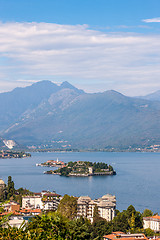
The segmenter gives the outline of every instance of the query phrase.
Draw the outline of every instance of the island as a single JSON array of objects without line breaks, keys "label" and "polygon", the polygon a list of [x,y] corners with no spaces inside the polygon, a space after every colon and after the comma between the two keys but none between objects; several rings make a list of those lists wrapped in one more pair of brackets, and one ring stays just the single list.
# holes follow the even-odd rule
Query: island
[{"label": "island", "polygon": [[49,160],[43,163],[37,163],[36,166],[49,167],[64,167],[67,165],[63,162],[58,160],[58,157],[57,160]]},{"label": "island", "polygon": [[112,166],[102,162],[97,162],[81,161],[71,162],[73,161],[66,163],[62,162],[58,164],[56,163],[53,165],[52,161],[50,159],[50,162],[48,161],[45,163],[37,165],[43,166],[58,167],[58,168],[59,169],[46,171],[43,173],[48,174],[56,174],[62,176],[84,177],[92,176],[107,175],[116,175],[116,171],[114,170]]}]

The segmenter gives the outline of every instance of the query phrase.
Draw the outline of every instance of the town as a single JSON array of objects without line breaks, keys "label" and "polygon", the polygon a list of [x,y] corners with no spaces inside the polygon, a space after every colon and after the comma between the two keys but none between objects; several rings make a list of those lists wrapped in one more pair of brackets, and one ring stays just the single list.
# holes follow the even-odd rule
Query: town
[{"label": "town", "polygon": [[32,154],[21,151],[6,150],[4,151],[5,150],[1,150],[0,153],[0,158],[3,158],[1,159],[6,158],[6,159],[9,158],[22,158],[31,157],[31,155]]},{"label": "town", "polygon": [[[92,199],[88,196],[72,196],[66,195],[62,196],[54,191],[50,192],[44,190],[38,193],[31,192],[28,190],[20,188],[17,191],[14,187],[14,183],[12,179],[9,175],[7,186],[1,178],[0,180],[0,235],[4,228],[5,229],[15,228],[19,229],[23,226],[24,231],[30,226],[30,222],[36,221],[37,217],[41,218],[44,216],[48,217],[52,213],[64,216],[72,221],[80,221],[83,219],[93,226],[99,222],[106,224],[106,231],[104,227],[101,233],[101,238],[96,239],[112,240],[116,239],[127,240],[147,239],[153,237],[157,239],[160,232],[160,216],[154,215],[151,211],[147,209],[141,214],[135,210],[133,206],[129,206],[128,209],[120,213],[116,208],[116,196],[110,194],[106,194],[97,199]],[[86,239],[84,238],[74,238],[77,239]],[[85,238],[89,240],[94,238]]]}]

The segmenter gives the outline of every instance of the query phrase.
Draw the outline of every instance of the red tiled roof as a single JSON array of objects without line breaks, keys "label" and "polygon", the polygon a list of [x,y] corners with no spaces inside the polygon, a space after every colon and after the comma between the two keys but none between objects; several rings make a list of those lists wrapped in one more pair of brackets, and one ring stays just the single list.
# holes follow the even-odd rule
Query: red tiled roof
[{"label": "red tiled roof", "polygon": [[22,213],[41,213],[41,209],[23,209],[19,211]]},{"label": "red tiled roof", "polygon": [[44,196],[53,196],[57,197],[61,195],[54,193],[45,193]]},{"label": "red tiled roof", "polygon": [[154,216],[144,217],[144,219],[159,219],[160,221],[160,216],[156,215]]},{"label": "red tiled roof", "polygon": [[[116,240],[114,239],[123,240],[137,240],[139,237],[135,234],[131,235],[133,234],[126,234],[122,232],[113,232],[112,234],[106,235],[102,237],[106,239]],[[139,239],[144,240],[148,240],[146,236],[143,234],[141,234],[141,238]]]},{"label": "red tiled roof", "polygon": [[9,215],[7,214],[18,215],[22,215],[20,213],[15,211],[13,212],[9,211],[11,212],[6,212],[0,213],[0,216]]}]

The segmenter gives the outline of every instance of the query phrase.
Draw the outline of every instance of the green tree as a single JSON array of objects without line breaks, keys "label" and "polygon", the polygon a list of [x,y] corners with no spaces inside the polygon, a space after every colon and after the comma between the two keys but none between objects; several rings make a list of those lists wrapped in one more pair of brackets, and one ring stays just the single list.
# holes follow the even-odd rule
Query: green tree
[{"label": "green tree", "polygon": [[135,215],[132,211],[132,216],[131,217],[128,221],[130,228],[131,232],[133,233],[135,229]]},{"label": "green tree", "polygon": [[69,239],[76,240],[84,240],[91,239],[91,235],[92,227],[90,221],[87,219],[83,219],[85,218],[81,217],[78,219],[70,222],[70,234],[71,238]]},{"label": "green tree", "polygon": [[113,231],[118,231],[127,232],[129,229],[128,217],[127,216],[124,210],[123,212],[119,212],[115,218],[114,218],[112,222],[113,224]]},{"label": "green tree", "polygon": [[133,217],[132,216],[133,213],[135,216],[136,212],[136,211],[134,207],[132,206],[134,205],[131,205],[127,208],[126,213],[127,217],[129,218]]},{"label": "green tree", "polygon": [[58,212],[62,215],[69,219],[73,219],[76,218],[77,214],[77,201],[75,197],[67,195],[66,193],[60,202],[59,206],[58,207]]},{"label": "green tree", "polygon": [[14,183],[12,180],[11,176],[8,176],[8,180],[7,193],[7,199],[11,199],[9,198],[14,197],[15,192]]},{"label": "green tree", "polygon": [[155,233],[152,229],[148,228],[146,229],[145,229],[144,233],[147,237],[151,237],[155,235]]},{"label": "green tree", "polygon": [[102,238],[104,235],[112,233],[113,229],[112,223],[111,221],[109,222],[107,221],[103,218],[100,217],[96,219],[92,224],[92,234],[91,232],[92,239],[96,239],[98,240],[102,239]]},{"label": "green tree", "polygon": [[113,168],[110,164],[109,167],[109,171],[113,171]]},{"label": "green tree", "polygon": [[94,222],[100,218],[98,207],[99,206],[95,205],[93,215],[93,222]]},{"label": "green tree", "polygon": [[6,200],[6,189],[4,188],[0,188],[0,202],[2,202]]},{"label": "green tree", "polygon": [[142,217],[148,217],[153,216],[153,212],[151,210],[147,209],[145,209],[142,214]]},{"label": "green tree", "polygon": [[25,231],[29,233],[31,237],[27,239],[55,239],[60,240],[65,239],[69,239],[70,234],[69,231],[68,219],[67,221],[64,217],[57,213],[55,213],[51,216],[45,215],[33,217],[31,222],[27,226]]}]

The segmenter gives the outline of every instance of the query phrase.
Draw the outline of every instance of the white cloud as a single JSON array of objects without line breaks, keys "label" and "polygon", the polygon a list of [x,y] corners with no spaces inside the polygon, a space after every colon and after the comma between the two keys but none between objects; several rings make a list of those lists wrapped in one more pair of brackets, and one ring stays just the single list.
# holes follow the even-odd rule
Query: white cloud
[{"label": "white cloud", "polygon": [[[25,86],[35,81],[46,79],[52,80],[56,82],[61,82],[67,80],[76,85],[88,91],[102,91],[108,89],[114,89],[122,92],[126,94],[138,95],[150,92],[160,87],[160,35],[146,35],[131,33],[106,33],[99,31],[89,29],[87,25],[78,25],[74,26],[66,25],[61,25],[49,23],[0,23],[0,81],[1,91],[6,89],[8,87],[12,88],[18,86]],[[4,87],[6,81],[6,88]],[[153,87],[151,89],[151,82]]]},{"label": "white cloud", "polygon": [[159,23],[160,21],[160,17],[157,18],[145,19],[141,21],[148,23]]}]

